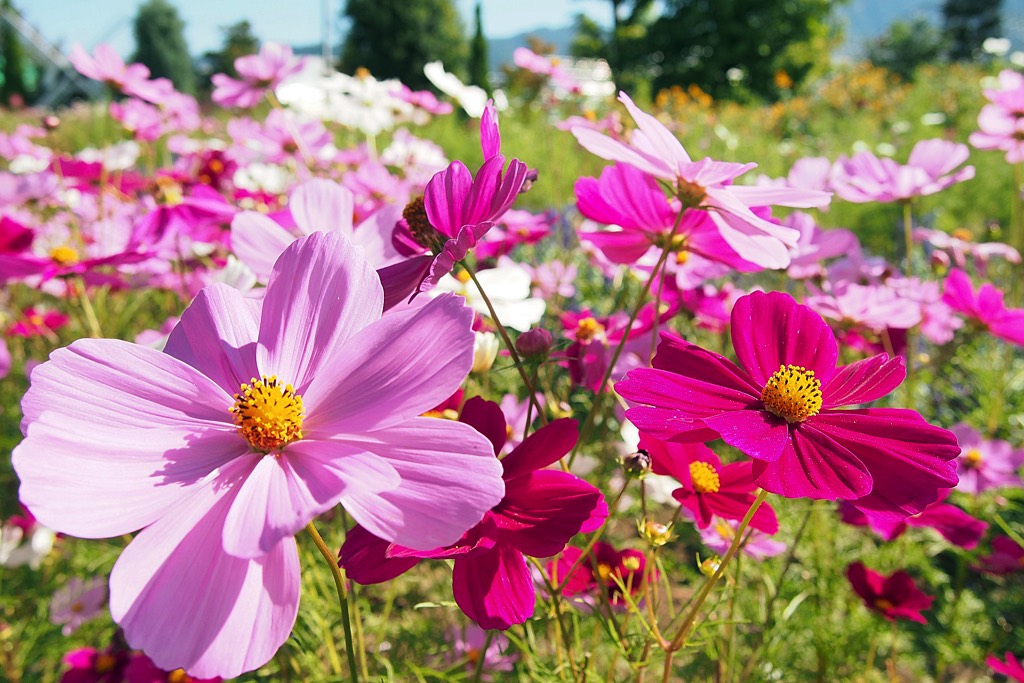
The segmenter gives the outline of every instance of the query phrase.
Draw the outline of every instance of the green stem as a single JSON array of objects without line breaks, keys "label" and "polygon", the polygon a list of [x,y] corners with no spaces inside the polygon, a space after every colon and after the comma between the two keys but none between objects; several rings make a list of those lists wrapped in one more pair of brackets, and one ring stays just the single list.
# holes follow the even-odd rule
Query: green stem
[{"label": "green stem", "polygon": [[472,679],[472,683],[480,683],[487,652],[491,644],[493,638],[494,632],[493,630],[487,630],[485,641],[476,662]]},{"label": "green stem", "polygon": [[679,650],[686,642],[687,638],[695,625],[701,608],[737,552],[743,540],[746,530],[757,511],[768,495],[767,491],[759,489],[755,498],[736,531],[733,541],[714,574],[708,579],[681,625],[679,630],[670,644],[669,652]]},{"label": "green stem", "polygon": [[912,206],[910,200],[905,200],[902,202],[903,214],[903,224],[905,244],[905,272],[909,277],[913,272],[912,260],[913,252],[913,240],[912,236],[913,224]]},{"label": "green stem", "polygon": [[[611,375],[628,339],[629,335],[655,279],[663,269],[670,251],[669,246],[672,242],[685,212],[685,208],[678,213],[671,231],[665,239],[660,256],[644,286],[633,309],[619,341],[608,363],[604,376],[585,419],[584,424],[580,432],[580,437],[569,458],[568,465],[571,467],[581,445],[587,442]],[[659,315],[655,310],[655,319]]]},{"label": "green stem", "polygon": [[348,604],[348,592],[345,585],[345,578],[335,555],[326,544],[311,521],[306,526],[306,530],[312,538],[315,545],[328,564],[335,582],[341,608],[350,678],[348,679],[354,683],[359,683],[359,671],[357,667],[353,643],[353,637]]},{"label": "green stem", "polygon": [[547,424],[547,418],[537,399],[535,386],[526,372],[522,359],[519,355],[504,326],[500,321],[492,304],[473,270],[465,260],[461,264],[466,271],[479,292],[497,329],[497,330],[510,354],[514,364],[527,390],[531,404],[535,407],[543,425]]}]

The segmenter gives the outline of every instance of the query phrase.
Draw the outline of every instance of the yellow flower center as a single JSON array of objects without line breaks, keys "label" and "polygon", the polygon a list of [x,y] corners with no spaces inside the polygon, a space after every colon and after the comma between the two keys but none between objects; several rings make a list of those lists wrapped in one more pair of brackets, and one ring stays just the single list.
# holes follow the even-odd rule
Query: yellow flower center
[{"label": "yellow flower center", "polygon": [[715,467],[707,462],[697,461],[689,465],[692,484],[695,490],[699,493],[717,493],[720,489],[720,480],[719,475]]},{"label": "yellow flower center", "polygon": [[468,283],[472,279],[468,271],[460,269],[452,274],[460,283],[464,284]]},{"label": "yellow flower center", "polygon": [[608,581],[612,574],[612,568],[609,564],[605,563],[599,563],[597,568],[598,574],[602,582],[608,582]]},{"label": "yellow flower center", "polygon": [[878,610],[885,611],[890,610],[895,606],[892,602],[884,598],[878,598],[874,600],[874,605]]},{"label": "yellow flower center", "polygon": [[822,406],[821,382],[814,375],[813,371],[800,366],[786,365],[781,367],[768,380],[762,392],[761,398],[767,410],[791,423],[802,422],[818,413]]},{"label": "yellow flower center", "polygon": [[66,266],[77,264],[80,260],[78,252],[70,246],[65,245],[56,247],[50,251],[49,255],[52,260],[59,265]]},{"label": "yellow flower center", "polygon": [[632,555],[627,557],[622,560],[622,565],[627,569],[631,571],[637,571],[640,567],[640,560],[635,556]]},{"label": "yellow flower center", "polygon": [[158,191],[158,196],[163,204],[169,206],[177,206],[182,204],[184,200],[182,186],[178,182],[166,177],[160,177],[156,180]]},{"label": "yellow flower center", "polygon": [[575,336],[578,341],[585,342],[591,341],[596,337],[603,334],[605,330],[604,326],[598,322],[594,317],[587,317],[580,320],[576,329]]},{"label": "yellow flower center", "polygon": [[457,410],[450,408],[446,408],[442,410],[437,410],[433,409],[425,412],[420,416],[426,417],[451,420],[456,422],[459,418],[459,414]]},{"label": "yellow flower center", "polygon": [[195,679],[191,678],[185,671],[179,668],[169,673],[167,677],[167,683],[189,683]]},{"label": "yellow flower center", "polygon": [[969,230],[965,228],[958,228],[952,231],[951,236],[957,239],[964,241],[969,242],[973,241],[973,233]]},{"label": "yellow flower center", "polygon": [[979,466],[984,458],[978,449],[971,448],[964,455],[964,465],[968,468],[975,468]]},{"label": "yellow flower center", "polygon": [[234,420],[240,434],[245,437],[256,451],[267,453],[278,450],[291,442],[302,438],[302,424],[304,416],[303,402],[292,386],[279,384],[275,376],[259,378],[251,378],[251,384],[242,384],[231,411],[235,415]]},{"label": "yellow flower center", "polygon": [[719,536],[726,540],[732,540],[735,534],[734,529],[729,525],[723,521],[718,521],[714,527]]},{"label": "yellow flower center", "polygon": [[85,605],[80,601],[73,603],[70,607],[70,611],[77,614],[85,611]]}]

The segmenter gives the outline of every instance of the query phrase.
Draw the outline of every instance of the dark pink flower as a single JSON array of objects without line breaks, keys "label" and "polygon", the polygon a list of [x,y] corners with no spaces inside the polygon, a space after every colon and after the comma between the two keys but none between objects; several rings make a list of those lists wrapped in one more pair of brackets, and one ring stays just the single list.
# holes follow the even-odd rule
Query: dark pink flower
[{"label": "dark pink flower", "polygon": [[57,311],[37,309],[32,306],[24,310],[22,316],[8,328],[7,334],[11,336],[27,337],[44,336],[53,336],[55,331],[66,325],[69,320],[68,316]]},{"label": "dark pink flower", "polygon": [[624,605],[623,588],[627,589],[631,596],[638,594],[643,588],[646,559],[641,551],[630,549],[618,550],[609,544],[599,540],[594,546],[589,557],[580,561],[583,553],[580,548],[569,546],[555,560],[547,564],[546,570],[555,585],[565,584],[561,594],[584,605],[590,605],[596,593],[602,593],[607,601],[614,606]]},{"label": "dark pink flower", "polygon": [[1007,677],[1011,680],[1020,683],[1024,683],[1024,665],[1010,652],[1005,652],[1005,661],[1000,660],[994,655],[989,655],[986,659],[986,664],[994,671]]},{"label": "dark pink flower", "polygon": [[719,438],[755,459],[753,470],[755,482],[764,489],[791,498],[856,499],[859,507],[899,518],[918,513],[937,498],[939,489],[957,484],[953,459],[959,451],[952,433],[928,424],[915,411],[890,408],[836,410],[844,406],[867,403],[889,394],[905,378],[904,360],[882,354],[837,368],[838,350],[834,335],[826,323],[808,307],[799,305],[788,294],[755,292],[739,299],[732,310],[732,341],[740,366],[717,354],[665,333],[652,367],[633,370],[615,388],[626,399],[643,405],[629,409],[626,416],[642,431],[658,439],[682,442],[699,442]]},{"label": "dark pink flower", "polygon": [[1011,538],[1007,536],[998,536],[992,542],[992,554],[978,558],[980,564],[974,568],[985,573],[999,575],[1024,571],[1024,548]]},{"label": "dark pink flower", "polygon": [[[455,544],[429,551],[416,551],[379,539],[359,526],[350,531],[340,553],[341,563],[354,581],[366,584],[383,582],[404,573],[423,559],[454,559],[452,586],[455,600],[464,613],[483,628],[506,629],[532,616],[535,599],[531,575],[525,556],[544,558],[557,554],[576,533],[595,531],[608,515],[607,506],[599,490],[568,472],[543,469],[569,453],[578,438],[576,421],[564,418],[553,422],[530,435],[501,461],[506,494],[501,502]],[[476,397],[467,402],[460,419],[485,435],[492,443],[497,456],[507,439],[506,421],[498,405]]]},{"label": "dark pink flower", "polygon": [[949,273],[946,280],[943,301],[955,310],[986,327],[994,336],[1017,345],[1024,346],[1024,309],[1007,309],[1003,300],[1003,292],[990,283],[984,283],[975,291],[969,277],[964,271],[954,268]]},{"label": "dark pink flower", "polygon": [[897,571],[887,577],[867,568],[862,563],[858,562],[847,566],[847,577],[856,593],[860,596],[868,608],[879,613],[888,620],[905,619],[921,623],[928,623],[920,611],[930,609],[934,597],[926,594],[918,588],[909,574],[904,571]]},{"label": "dark pink flower", "polygon": [[952,544],[967,549],[975,548],[989,527],[988,523],[971,516],[956,506],[943,502],[949,495],[948,490],[943,490],[938,501],[919,513],[901,520],[897,520],[868,511],[859,510],[854,504],[844,501],[840,504],[840,513],[844,522],[856,526],[867,526],[886,541],[891,541],[904,533],[909,526],[932,528]]},{"label": "dark pink flower", "polygon": [[[650,455],[654,474],[673,476],[682,485],[671,494],[693,517],[697,528],[705,530],[711,523],[714,515],[731,520],[742,520],[753,502],[756,486],[751,472],[752,462],[748,461],[723,465],[717,455],[702,443],[684,444],[661,441],[646,435],[641,435],[639,447]],[[778,522],[774,511],[768,504],[762,504],[750,522],[750,527],[772,535],[778,531]]]},{"label": "dark pink flower", "polygon": [[120,683],[124,680],[124,670],[128,662],[129,655],[127,651],[121,648],[112,647],[102,651],[88,647],[71,651],[65,654],[62,662],[70,668],[61,676],[60,683]]},{"label": "dark pink flower", "polygon": [[305,65],[305,59],[295,59],[290,46],[274,43],[263,43],[258,54],[241,56],[234,61],[235,69],[240,78],[235,79],[223,74],[213,74],[212,79],[215,89],[211,96],[215,103],[225,107],[251,108],[260,102],[268,89],[276,88],[285,78],[302,70]]},{"label": "dark pink flower", "polygon": [[132,655],[124,671],[124,683],[219,683],[223,679],[219,677],[205,678],[201,679],[190,676],[181,669],[177,669],[169,671],[156,666],[144,653],[139,652]]}]

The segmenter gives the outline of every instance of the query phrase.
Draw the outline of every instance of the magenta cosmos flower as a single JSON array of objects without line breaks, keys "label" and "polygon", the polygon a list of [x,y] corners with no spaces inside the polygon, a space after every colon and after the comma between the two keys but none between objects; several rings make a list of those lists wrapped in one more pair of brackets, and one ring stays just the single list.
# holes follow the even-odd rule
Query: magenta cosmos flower
[{"label": "magenta cosmos flower", "polygon": [[994,655],[989,655],[985,660],[987,665],[994,671],[1005,676],[1010,680],[1020,683],[1024,683],[1024,664],[1019,660],[1010,652],[1005,652],[1005,662]]},{"label": "magenta cosmos flower", "polygon": [[844,501],[840,507],[840,514],[843,521],[854,526],[867,526],[886,541],[891,541],[903,534],[910,527],[924,527],[934,529],[950,543],[966,549],[974,549],[990,526],[985,522],[973,517],[954,505],[943,502],[949,496],[949,490],[942,490],[938,501],[929,506],[922,512],[901,520],[896,520],[870,512],[861,511],[852,504]]},{"label": "magenta cosmos flower", "polygon": [[195,677],[234,676],[265,664],[288,637],[297,612],[300,573],[293,535],[320,513],[340,503],[362,525],[381,537],[424,550],[454,542],[502,498],[504,487],[489,441],[467,425],[418,416],[455,392],[470,370],[473,353],[472,313],[457,296],[440,297],[419,308],[381,317],[383,293],[374,270],[343,235],[318,233],[290,244],[277,262],[261,304],[222,284],[205,288],[183,314],[162,352],[116,340],[79,340],[36,369],[23,403],[25,438],[12,454],[22,499],[40,521],[64,533],[89,538],[117,536],[142,529],[118,559],[110,578],[110,609],[132,647],[143,649],[161,669],[183,668]]},{"label": "magenta cosmos flower", "polygon": [[725,240],[742,259],[766,268],[785,268],[790,262],[788,248],[796,245],[798,235],[795,231],[763,219],[750,210],[752,206],[779,205],[800,208],[827,206],[831,195],[827,192],[779,187],[736,186],[732,184],[736,178],[755,167],[754,163],[745,164],[716,161],[709,158],[694,162],[679,142],[665,126],[654,117],[640,110],[624,92],[619,97],[637,124],[629,145],[586,127],[574,127],[570,130],[584,148],[601,158],[628,164],[647,174],[670,183],[675,194],[687,207],[707,211]]},{"label": "magenta cosmos flower", "polygon": [[953,487],[957,482],[953,460],[959,452],[954,435],[946,430],[929,425],[915,411],[889,408],[839,410],[835,408],[873,401],[891,392],[905,377],[904,361],[881,354],[837,368],[838,349],[833,333],[821,317],[786,294],[756,292],[738,299],[731,314],[732,341],[740,366],[719,355],[669,335],[664,334],[652,367],[632,370],[615,388],[622,396],[641,405],[627,410],[627,417],[643,432],[664,441],[697,442],[719,438],[755,459],[752,470],[755,482],[765,490],[792,498],[857,499],[858,507],[901,518],[919,512],[938,497],[938,489]]},{"label": "magenta cosmos flower", "polygon": [[1024,449],[1014,448],[1009,442],[993,439],[984,439],[980,433],[965,423],[958,423],[950,429],[957,437],[961,451],[957,459],[958,473],[960,480],[956,488],[963,492],[978,495],[986,490],[1003,487],[1023,487],[1024,483],[1017,473],[1024,465]]},{"label": "magenta cosmos flower", "polygon": [[928,623],[920,611],[930,609],[934,597],[926,594],[918,588],[909,574],[904,571],[897,571],[887,577],[866,567],[859,562],[847,566],[847,577],[855,591],[868,608],[879,613],[888,620],[905,619],[921,623]]},{"label": "magenta cosmos flower", "polygon": [[[660,475],[670,475],[682,485],[671,494],[693,517],[698,529],[708,529],[714,516],[732,520],[742,520],[755,498],[754,492],[757,487],[753,480],[750,460],[723,465],[717,455],[703,443],[681,444],[661,441],[642,434],[638,446],[651,456],[653,473]],[[750,522],[750,528],[774,535],[780,528],[774,511],[768,504],[761,505]]]},{"label": "magenta cosmos flower", "polygon": [[942,299],[947,305],[988,329],[993,336],[1020,346],[1024,346],[1024,309],[1007,309],[1004,303],[1003,292],[990,283],[984,283],[975,291],[969,276],[962,270],[955,268],[949,272],[946,280]]},{"label": "magenta cosmos flower", "polygon": [[[485,629],[507,629],[528,619],[533,614],[535,601],[532,576],[525,556],[541,558],[557,555],[575,534],[597,530],[609,513],[600,490],[567,472],[544,469],[569,453],[579,437],[575,420],[561,418],[533,433],[501,460],[506,495],[483,520],[454,545],[423,552],[386,542],[358,527],[350,531],[341,550],[341,564],[355,582],[370,584],[390,580],[414,567],[421,559],[453,559],[452,589],[457,604],[468,617]],[[509,433],[499,405],[476,397],[467,402],[460,419],[478,429],[490,439],[496,456],[502,449]]]}]

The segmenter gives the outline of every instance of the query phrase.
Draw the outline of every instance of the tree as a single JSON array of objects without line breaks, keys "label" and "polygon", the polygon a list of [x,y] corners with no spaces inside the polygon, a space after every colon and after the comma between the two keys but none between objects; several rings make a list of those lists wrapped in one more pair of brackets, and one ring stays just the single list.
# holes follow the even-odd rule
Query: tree
[{"label": "tree", "polygon": [[[26,81],[26,71],[27,63],[19,37],[11,25],[5,21],[0,26],[0,58],[2,62],[2,83],[0,83],[0,104],[12,104],[12,97],[16,100],[20,97],[22,105],[29,97],[30,89]],[[13,9],[9,0],[4,0],[0,4],[0,8],[7,10]]]},{"label": "tree", "polygon": [[425,88],[430,85],[422,70],[427,62],[441,60],[448,71],[458,74],[463,73],[466,65],[467,49],[462,22],[452,0],[348,0],[342,15],[351,23],[342,51],[340,69],[350,74],[360,67],[366,67],[376,78],[396,78],[412,88]]},{"label": "tree", "polygon": [[488,44],[482,28],[481,5],[478,0],[475,9],[475,31],[469,47],[470,51],[469,56],[468,79],[469,83],[480,87],[489,92],[490,88],[488,80],[489,63]]},{"label": "tree", "polygon": [[924,17],[919,16],[909,21],[897,20],[879,37],[869,42],[866,50],[868,59],[877,66],[883,67],[907,81],[913,80],[916,69],[922,65],[939,61],[944,52],[945,42],[941,31]]},{"label": "tree", "polygon": [[187,93],[195,93],[195,74],[192,62],[184,36],[184,25],[175,8],[165,0],[149,0],[140,6],[134,22],[134,31],[136,42],[136,50],[133,59],[149,68],[153,77],[168,77],[179,91]]},{"label": "tree", "polygon": [[743,91],[767,99],[776,98],[785,83],[785,90],[801,82],[815,67],[827,62],[828,44],[836,32],[831,23],[833,0],[666,0],[666,13],[650,27],[646,44],[648,54],[660,57],[655,87],[696,84],[716,98],[729,97]]},{"label": "tree", "polygon": [[984,40],[990,37],[1001,37],[1002,29],[1002,0],[944,0],[942,8],[945,35],[949,43],[949,60],[954,61],[968,61],[977,59],[981,54],[981,47]]},{"label": "tree", "polygon": [[205,53],[204,58],[207,63],[207,68],[210,74],[223,73],[233,77],[238,77],[234,65],[235,59],[258,52],[260,45],[260,40],[253,34],[250,22],[245,19],[226,27],[220,27],[224,37],[220,50]]}]

